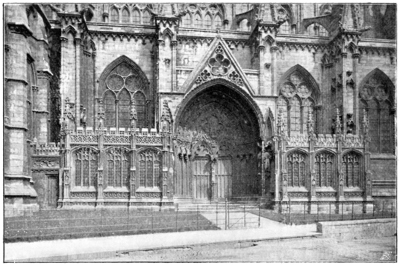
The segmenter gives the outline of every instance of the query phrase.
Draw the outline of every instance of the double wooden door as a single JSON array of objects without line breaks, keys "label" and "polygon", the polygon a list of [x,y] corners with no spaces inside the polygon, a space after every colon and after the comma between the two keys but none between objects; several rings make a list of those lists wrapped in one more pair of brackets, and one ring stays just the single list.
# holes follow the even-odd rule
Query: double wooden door
[{"label": "double wooden door", "polygon": [[230,183],[231,182],[232,170],[231,160],[227,158],[228,159],[218,159],[214,164],[206,157],[197,157],[193,162],[192,171],[193,169],[193,198],[197,200],[221,199],[229,197],[231,192]]}]

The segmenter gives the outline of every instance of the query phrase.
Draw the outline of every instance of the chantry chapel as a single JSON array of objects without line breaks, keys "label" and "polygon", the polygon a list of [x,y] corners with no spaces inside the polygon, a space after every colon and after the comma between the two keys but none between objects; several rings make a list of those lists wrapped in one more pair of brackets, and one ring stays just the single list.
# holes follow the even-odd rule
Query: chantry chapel
[{"label": "chantry chapel", "polygon": [[395,149],[396,83],[396,9],[395,4],[226,4],[156,4],[10,4],[5,6],[4,43],[4,196],[6,217],[40,209],[116,207],[173,209],[177,204],[213,203],[218,201],[257,200],[265,207],[282,211],[282,205],[308,202],[308,212],[323,211],[328,202],[338,208],[349,204],[356,205],[358,211],[368,212],[376,201],[395,201],[396,165]]}]

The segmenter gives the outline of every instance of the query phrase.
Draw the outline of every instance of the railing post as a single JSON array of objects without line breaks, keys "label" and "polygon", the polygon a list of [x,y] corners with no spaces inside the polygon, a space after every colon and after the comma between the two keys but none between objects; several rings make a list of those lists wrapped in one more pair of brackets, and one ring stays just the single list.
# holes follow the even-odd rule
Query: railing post
[{"label": "railing post", "polygon": [[175,219],[176,223],[175,221],[176,225],[176,232],[178,232],[178,214],[179,208],[176,208],[176,218]]},{"label": "railing post", "polygon": [[391,217],[395,216],[394,215],[394,205],[392,201],[391,208]]},{"label": "railing post", "polygon": [[331,202],[329,202],[329,221],[331,221]]},{"label": "railing post", "polygon": [[261,200],[259,203],[259,209],[258,222],[258,227],[260,227],[260,216],[261,212],[260,214],[261,206]]},{"label": "railing post", "polygon": [[245,203],[244,206],[243,210],[244,209],[243,211],[244,217],[244,227],[246,227],[246,218],[245,207]]},{"label": "railing post", "polygon": [[375,203],[372,204],[373,208],[373,216],[374,218],[375,205]]},{"label": "railing post", "polygon": [[316,204],[317,212],[317,222],[319,222],[319,210],[318,203],[319,203],[317,200]]},{"label": "railing post", "polygon": [[343,219],[343,210],[344,202],[342,202],[342,221]]},{"label": "railing post", "polygon": [[351,218],[353,221],[354,217],[354,202],[352,202],[352,218]]},{"label": "railing post", "polygon": [[217,200],[216,207],[216,225],[218,228],[218,202]]},{"label": "railing post", "polygon": [[225,230],[227,230],[227,199],[225,199]]},{"label": "railing post", "polygon": [[382,212],[381,216],[383,217],[384,216],[384,212],[385,202],[384,200],[382,203],[382,211],[380,212]]},{"label": "railing post", "polygon": [[306,202],[303,202],[303,218],[305,221],[306,217]]},{"label": "railing post", "polygon": [[199,213],[198,204],[197,206],[197,217],[196,215],[197,223],[197,230],[199,230]]},{"label": "railing post", "polygon": [[289,225],[291,221],[291,201],[289,197]]},{"label": "railing post", "polygon": [[154,226],[153,221],[154,223],[153,213],[153,209],[151,209],[151,233],[155,233],[153,232]]}]

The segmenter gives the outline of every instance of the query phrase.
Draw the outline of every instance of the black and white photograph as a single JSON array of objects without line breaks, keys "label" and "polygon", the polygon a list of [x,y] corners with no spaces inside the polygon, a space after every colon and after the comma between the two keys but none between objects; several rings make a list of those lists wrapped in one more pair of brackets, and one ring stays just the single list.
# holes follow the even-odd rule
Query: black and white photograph
[{"label": "black and white photograph", "polygon": [[8,263],[230,263],[319,263],[397,263],[397,93],[397,5],[395,1],[370,3],[268,2],[96,2],[77,2],[8,2],[2,4],[3,22],[2,162],[3,262]]}]

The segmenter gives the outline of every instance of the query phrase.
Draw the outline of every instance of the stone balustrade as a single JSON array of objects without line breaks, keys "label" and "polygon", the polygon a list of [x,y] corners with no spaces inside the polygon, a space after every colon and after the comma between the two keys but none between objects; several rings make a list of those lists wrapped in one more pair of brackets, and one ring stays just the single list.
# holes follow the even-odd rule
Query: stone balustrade
[{"label": "stone balustrade", "polygon": [[33,155],[40,156],[58,156],[60,151],[60,147],[59,143],[49,142],[51,143],[34,143],[33,146]]}]

